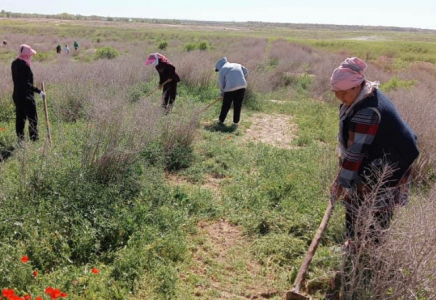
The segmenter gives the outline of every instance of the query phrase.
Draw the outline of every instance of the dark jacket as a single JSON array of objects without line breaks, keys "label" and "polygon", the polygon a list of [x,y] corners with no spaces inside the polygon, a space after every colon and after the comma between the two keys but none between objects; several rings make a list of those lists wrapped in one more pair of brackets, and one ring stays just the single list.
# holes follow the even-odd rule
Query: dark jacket
[{"label": "dark jacket", "polygon": [[380,121],[378,129],[373,141],[367,151],[364,159],[358,173],[361,178],[366,177],[364,175],[370,175],[371,166],[376,162],[380,162],[387,163],[392,166],[395,171],[391,177],[388,185],[395,186],[419,155],[419,151],[417,145],[417,137],[413,131],[405,121],[400,116],[396,108],[390,100],[377,89],[373,94],[354,107],[353,113],[344,120],[344,128],[342,132],[345,143],[347,143],[348,137],[348,129],[351,121],[358,111],[367,108],[376,109],[380,114]]},{"label": "dark jacket", "polygon": [[180,78],[179,77],[175,71],[175,67],[171,64],[172,63],[159,61],[159,63],[156,67],[157,72],[158,71],[160,78],[159,84],[161,84],[165,83],[168,79],[172,79],[172,83],[174,84],[180,82]]},{"label": "dark jacket", "polygon": [[27,101],[34,101],[34,93],[40,93],[41,90],[33,86],[33,74],[30,68],[25,61],[17,58],[12,63],[11,67],[12,75],[14,86],[13,95],[13,99],[16,104],[23,104]]}]

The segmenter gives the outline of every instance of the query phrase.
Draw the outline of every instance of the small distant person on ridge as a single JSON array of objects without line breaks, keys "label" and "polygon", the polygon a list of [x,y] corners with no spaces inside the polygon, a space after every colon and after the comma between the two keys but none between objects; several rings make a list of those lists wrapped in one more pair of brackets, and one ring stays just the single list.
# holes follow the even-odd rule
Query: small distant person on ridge
[{"label": "small distant person on ridge", "polygon": [[166,57],[159,53],[153,53],[149,55],[145,65],[151,65],[155,67],[159,74],[160,79],[159,82],[159,89],[163,88],[163,93],[162,106],[166,113],[171,112],[173,106],[176,98],[177,90],[177,83],[181,81],[178,75],[175,70],[176,70],[175,66],[170,63]]},{"label": "small distant person on ridge", "polygon": [[240,119],[242,104],[244,98],[245,90],[247,86],[246,78],[249,72],[242,64],[228,62],[227,58],[223,57],[217,62],[215,71],[219,73],[219,87],[221,91],[221,97],[223,97],[223,101],[220,115],[218,121],[217,119],[218,124],[223,124],[230,109],[233,102],[234,111],[233,118],[233,126],[238,126]]},{"label": "small distant person on ridge", "polygon": [[19,55],[12,63],[11,67],[13,83],[14,83],[13,100],[16,107],[16,131],[19,141],[24,140],[24,129],[26,120],[29,120],[29,134],[32,141],[38,140],[38,131],[37,127],[38,119],[35,99],[34,98],[34,93],[39,93],[43,97],[45,93],[33,86],[33,74],[30,67],[31,63],[31,57],[36,54],[36,51],[26,44],[22,44],[19,49]]},{"label": "small distant person on ridge", "polygon": [[74,50],[77,51],[79,47],[79,45],[77,41],[75,39],[73,45],[74,46]]},{"label": "small distant person on ridge", "polygon": [[7,40],[3,40],[2,44],[4,45],[2,46],[7,46]]},{"label": "small distant person on ridge", "polygon": [[56,52],[59,54],[60,54],[62,49],[60,44],[58,44],[56,48]]},{"label": "small distant person on ridge", "polygon": [[70,52],[70,47],[69,49],[68,45],[65,45],[64,50],[66,54],[69,54]]}]

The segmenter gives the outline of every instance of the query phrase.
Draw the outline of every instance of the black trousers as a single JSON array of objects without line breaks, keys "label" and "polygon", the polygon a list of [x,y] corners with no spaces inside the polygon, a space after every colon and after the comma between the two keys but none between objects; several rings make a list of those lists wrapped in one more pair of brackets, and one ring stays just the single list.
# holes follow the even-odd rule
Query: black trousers
[{"label": "black trousers", "polygon": [[24,129],[26,120],[30,121],[29,122],[29,135],[31,140],[34,141],[38,140],[39,136],[38,135],[38,131],[37,127],[38,123],[38,119],[36,105],[35,101],[26,99],[26,101],[21,102],[15,101],[16,111],[16,134],[20,140],[24,140]]},{"label": "black trousers", "polygon": [[173,105],[176,98],[177,90],[177,83],[175,82],[169,82],[163,86],[162,105],[163,108],[167,109],[171,109]]},{"label": "black trousers", "polygon": [[240,120],[241,110],[245,92],[245,88],[234,91],[224,93],[223,101],[221,111],[219,118],[220,122],[224,122],[233,102],[234,111],[233,118],[233,122],[237,124]]}]

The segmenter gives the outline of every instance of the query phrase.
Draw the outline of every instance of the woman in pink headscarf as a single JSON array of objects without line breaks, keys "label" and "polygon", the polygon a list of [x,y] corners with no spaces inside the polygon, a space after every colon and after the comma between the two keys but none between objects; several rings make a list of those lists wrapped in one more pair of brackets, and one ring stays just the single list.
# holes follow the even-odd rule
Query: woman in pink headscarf
[{"label": "woman in pink headscarf", "polygon": [[36,105],[34,97],[35,92],[43,96],[44,94],[41,90],[33,86],[33,74],[30,67],[31,63],[31,57],[36,54],[36,51],[26,44],[20,46],[17,59],[13,60],[11,67],[13,83],[14,83],[13,100],[16,107],[16,133],[19,139],[20,140],[24,140],[24,129],[26,120],[29,120],[29,134],[32,141],[38,140],[38,131],[37,127],[38,119]]},{"label": "woman in pink headscarf", "polygon": [[[417,137],[407,123],[403,121],[394,105],[378,88],[379,83],[367,80],[365,73],[367,64],[357,57],[348,58],[335,69],[331,77],[331,89],[342,103],[339,114],[340,118],[338,139],[340,152],[340,169],[331,189],[332,196],[338,199],[345,190],[346,224],[347,244],[351,244],[352,240],[358,238],[361,233],[359,226],[363,226],[357,218],[362,205],[367,205],[369,197],[374,200],[370,205],[374,205],[370,229],[370,235],[374,242],[378,243],[381,231],[388,228],[395,204],[405,204],[407,200],[411,165],[418,156]],[[391,167],[390,173],[384,178],[379,178],[380,172],[387,166]]]},{"label": "woman in pink headscarf", "polygon": [[166,113],[171,111],[175,101],[177,92],[177,84],[181,80],[175,71],[175,67],[170,63],[166,57],[159,53],[153,53],[149,55],[145,65],[151,65],[155,67],[159,74],[160,79],[159,82],[159,89],[163,88],[162,105]]}]

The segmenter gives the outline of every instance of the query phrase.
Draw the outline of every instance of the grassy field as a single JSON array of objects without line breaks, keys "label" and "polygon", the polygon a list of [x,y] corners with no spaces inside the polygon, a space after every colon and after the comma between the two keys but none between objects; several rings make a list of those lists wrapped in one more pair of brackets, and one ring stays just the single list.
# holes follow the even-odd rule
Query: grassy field
[{"label": "grassy field", "polygon": [[[436,34],[432,32],[411,33],[394,31],[340,30],[333,28],[287,28],[279,26],[178,25],[52,20],[1,19],[0,35],[9,45],[0,49],[0,228],[0,289],[14,289],[15,293],[50,298],[44,292],[47,287],[59,288],[70,299],[283,299],[285,292],[291,288],[299,266],[327,206],[328,189],[336,170],[337,103],[328,88],[331,71],[347,56],[360,56],[370,63],[368,74],[370,80],[380,80],[382,88],[393,100],[419,137],[422,154],[416,169],[413,201],[407,211],[415,211],[434,198],[436,148],[434,124],[436,110],[433,105],[436,73]],[[45,134],[42,103],[38,98],[41,141],[16,144],[10,65],[21,43],[29,43],[38,53],[32,66],[37,85],[44,81],[47,90],[53,145],[49,148]],[[214,124],[220,109],[219,104],[203,113],[199,111],[219,96],[214,64],[222,55],[250,69],[248,92],[244,101],[241,125],[237,128],[230,126],[231,111],[225,125]],[[333,283],[342,267],[343,209],[339,204],[312,264],[305,289],[317,300],[341,288]],[[167,55],[182,79],[173,113],[167,116],[160,111],[160,91],[146,97],[158,84],[157,72],[143,64],[149,53],[157,51]],[[426,300],[435,290],[428,272],[415,272],[409,264],[414,284],[409,290]],[[68,55],[55,53],[56,44],[72,44],[73,40],[80,42],[79,50]],[[418,222],[422,215],[399,214],[397,225],[406,220]],[[413,245],[434,245],[434,240],[420,238]],[[415,235],[418,230],[433,232],[433,226],[409,228]],[[424,258],[432,260],[436,255],[431,248]],[[30,259],[26,264],[21,261],[24,255]],[[435,271],[430,262],[429,273]],[[402,299],[412,299],[406,293]]]}]

